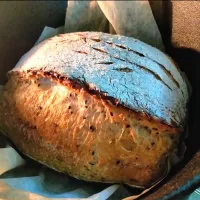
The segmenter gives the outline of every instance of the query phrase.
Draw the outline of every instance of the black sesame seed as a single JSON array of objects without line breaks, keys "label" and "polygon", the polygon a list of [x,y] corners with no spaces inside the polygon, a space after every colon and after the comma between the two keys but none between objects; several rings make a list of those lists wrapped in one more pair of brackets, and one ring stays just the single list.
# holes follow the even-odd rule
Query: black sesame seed
[{"label": "black sesame seed", "polygon": [[88,106],[85,106],[85,108],[88,108]]},{"label": "black sesame seed", "polygon": [[91,165],[95,165],[95,164],[90,162],[89,164]]},{"label": "black sesame seed", "polygon": [[110,115],[113,116],[113,114],[114,113],[110,112]]},{"label": "black sesame seed", "polygon": [[120,164],[120,160],[117,160],[116,163],[117,165]]},{"label": "black sesame seed", "polygon": [[56,146],[56,149],[59,150],[62,148],[60,146]]},{"label": "black sesame seed", "polygon": [[58,161],[63,161],[63,158],[60,156],[58,156],[56,157]]},{"label": "black sesame seed", "polygon": [[94,155],[95,153],[96,152],[92,151],[91,155]]},{"label": "black sesame seed", "polygon": [[42,106],[39,106],[40,111],[42,108]]},{"label": "black sesame seed", "polygon": [[71,109],[71,106],[69,106],[68,109]]},{"label": "black sesame seed", "polygon": [[37,129],[37,127],[33,125],[33,126],[30,127],[33,129]]},{"label": "black sesame seed", "polygon": [[73,111],[71,111],[71,114],[73,114]]},{"label": "black sesame seed", "polygon": [[127,126],[126,124],[126,128],[130,128],[130,127],[129,123]]},{"label": "black sesame seed", "polygon": [[157,136],[159,133],[160,132],[156,132]]},{"label": "black sesame seed", "polygon": [[90,126],[90,130],[93,131],[95,131],[95,127],[94,126]]},{"label": "black sesame seed", "polygon": [[151,144],[152,146],[155,145],[155,142],[152,142]]}]

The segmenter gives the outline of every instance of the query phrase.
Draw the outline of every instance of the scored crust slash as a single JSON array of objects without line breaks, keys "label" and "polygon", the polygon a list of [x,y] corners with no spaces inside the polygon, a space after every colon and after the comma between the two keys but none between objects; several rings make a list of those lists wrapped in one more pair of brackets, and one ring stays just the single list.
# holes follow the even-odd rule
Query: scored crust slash
[{"label": "scored crust slash", "polygon": [[144,188],[148,187],[162,178],[167,169],[166,163],[169,157],[176,152],[183,131],[186,124],[187,110],[187,105],[189,98],[186,81],[179,69],[169,57],[160,51],[138,40],[127,37],[94,32],[86,32],[82,33],[72,33],[60,35],[47,40],[32,48],[18,63],[15,68],[8,73],[8,81],[4,87],[0,99],[0,125],[3,133],[9,137],[24,154],[56,170],[70,175],[76,178],[89,181],[112,183],[121,183]]}]

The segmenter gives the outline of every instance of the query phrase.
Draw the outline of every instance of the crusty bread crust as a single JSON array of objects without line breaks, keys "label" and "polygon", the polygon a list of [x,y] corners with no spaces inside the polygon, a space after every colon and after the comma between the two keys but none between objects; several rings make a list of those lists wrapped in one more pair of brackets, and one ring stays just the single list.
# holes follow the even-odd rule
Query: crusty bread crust
[{"label": "crusty bread crust", "polygon": [[165,172],[167,159],[176,149],[176,145],[179,138],[178,130],[160,122],[143,114],[135,112],[122,106],[116,106],[94,94],[90,94],[76,84],[74,85],[70,82],[64,86],[58,81],[54,80],[47,76],[43,75],[16,73],[11,73],[0,102],[0,122],[4,131],[8,136],[17,146],[21,151],[36,160],[56,170],[87,181],[114,182],[122,183],[144,187],[153,183],[161,177]]},{"label": "crusty bread crust", "polygon": [[77,80],[83,84],[87,84],[91,90],[95,90],[105,94],[107,96],[117,99],[119,103],[130,109],[140,112],[144,112],[151,116],[162,120],[169,125],[176,127],[184,128],[186,116],[186,105],[188,101],[188,92],[185,80],[182,76],[179,69],[171,59],[159,50],[138,40],[128,37],[92,32],[85,32],[83,33],[73,33],[60,35],[49,39],[41,43],[33,48],[26,54],[22,58],[12,71],[26,72],[29,70],[33,71],[54,72],[68,78]]},{"label": "crusty bread crust", "polygon": [[132,38],[101,33],[88,32],[84,33],[75,33],[60,35],[45,41],[30,50],[19,62],[15,68],[8,73],[8,81],[0,98],[0,121],[1,129],[17,146],[21,151],[36,160],[56,170],[87,181],[115,182],[144,187],[151,185],[165,173],[167,166],[166,161],[176,150],[180,135],[185,123],[188,98],[188,91],[185,81],[180,72],[171,59],[157,49]]}]

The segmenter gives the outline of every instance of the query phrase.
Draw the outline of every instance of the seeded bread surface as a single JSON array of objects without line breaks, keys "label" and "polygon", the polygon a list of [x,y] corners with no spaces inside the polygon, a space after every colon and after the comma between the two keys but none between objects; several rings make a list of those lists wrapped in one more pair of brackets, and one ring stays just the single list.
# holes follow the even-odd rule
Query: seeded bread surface
[{"label": "seeded bread surface", "polygon": [[13,70],[8,73],[8,81],[3,90],[0,100],[0,123],[2,131],[12,140],[21,151],[36,160],[56,170],[87,181],[118,183],[147,187],[163,176],[166,170],[168,157],[176,151],[180,135],[183,130],[185,122],[188,98],[187,86],[178,68],[171,59],[158,50],[137,40],[121,36],[114,36],[102,33],[88,32],[84,33],[75,33],[60,35],[45,41],[35,47],[24,56]]}]

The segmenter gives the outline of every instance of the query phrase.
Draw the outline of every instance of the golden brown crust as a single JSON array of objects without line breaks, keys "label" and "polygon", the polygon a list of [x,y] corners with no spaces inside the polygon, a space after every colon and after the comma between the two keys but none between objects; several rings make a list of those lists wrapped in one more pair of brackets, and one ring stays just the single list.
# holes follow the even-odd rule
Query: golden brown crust
[{"label": "golden brown crust", "polygon": [[166,160],[171,153],[176,149],[176,142],[179,138],[178,130],[160,122],[154,119],[120,106],[120,108],[95,95],[90,94],[83,89],[74,88],[69,84],[64,86],[58,82],[49,78],[43,76],[39,77],[33,76],[31,77],[26,74],[12,73],[10,77],[0,101],[0,123],[4,131],[20,150],[29,156],[56,170],[87,181],[116,182],[140,186],[147,186],[159,178],[166,170]]}]

